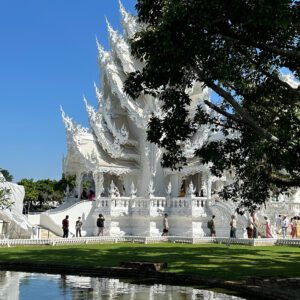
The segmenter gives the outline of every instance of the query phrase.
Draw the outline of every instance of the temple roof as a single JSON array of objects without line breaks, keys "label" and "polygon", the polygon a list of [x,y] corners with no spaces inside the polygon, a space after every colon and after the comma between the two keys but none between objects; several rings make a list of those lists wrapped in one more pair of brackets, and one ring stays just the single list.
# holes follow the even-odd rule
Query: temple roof
[{"label": "temple roof", "polygon": [[137,171],[139,168],[135,163],[131,162],[122,161],[118,161],[110,157],[98,144],[93,134],[89,130],[78,125],[69,117],[65,115],[64,111],[62,109],[62,116],[65,126],[67,132],[68,146],[69,147],[68,156],[66,159],[70,161],[73,160],[90,171],[97,171],[105,173],[123,174]]}]

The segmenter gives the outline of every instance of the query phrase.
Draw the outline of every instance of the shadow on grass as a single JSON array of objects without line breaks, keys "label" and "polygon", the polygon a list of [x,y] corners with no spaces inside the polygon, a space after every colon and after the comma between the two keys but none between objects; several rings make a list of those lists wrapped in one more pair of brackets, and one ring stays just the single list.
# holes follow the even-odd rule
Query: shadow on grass
[{"label": "shadow on grass", "polygon": [[0,249],[0,261],[12,261],[37,263],[58,264],[63,264],[67,266],[97,267],[101,266],[106,267],[110,267],[119,266],[120,261],[141,261],[164,262],[168,262],[168,268],[167,272],[175,272],[181,274],[194,274],[203,277],[221,279],[236,280],[251,276],[270,277],[300,277],[300,249],[288,247],[265,247],[229,246],[211,244],[209,245],[189,245],[167,244],[146,245],[134,244],[101,244],[99,245],[93,245],[30,247],[4,248]]}]

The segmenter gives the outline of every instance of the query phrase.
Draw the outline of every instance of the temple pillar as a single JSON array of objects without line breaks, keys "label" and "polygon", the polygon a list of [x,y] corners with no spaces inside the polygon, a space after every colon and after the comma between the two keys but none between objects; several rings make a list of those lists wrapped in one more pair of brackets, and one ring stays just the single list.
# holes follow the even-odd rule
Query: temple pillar
[{"label": "temple pillar", "polygon": [[103,187],[104,182],[104,178],[103,173],[97,172],[93,172],[93,177],[95,185],[95,195],[96,199],[100,198],[103,191],[104,185]]},{"label": "temple pillar", "polygon": [[201,177],[200,185],[201,187],[200,192],[200,196],[205,197],[207,197],[207,187],[206,180],[207,182],[206,178],[207,179],[206,173],[202,172]]},{"label": "temple pillar", "polygon": [[76,175],[76,193],[79,200],[80,200],[81,196],[82,188],[82,183],[83,173],[79,172],[77,172]]},{"label": "temple pillar", "polygon": [[170,175],[170,181],[172,186],[172,190],[171,195],[173,197],[177,197],[179,196],[180,188],[180,179],[178,174],[174,174]]},{"label": "temple pillar", "polygon": [[211,175],[212,174],[208,173],[206,175],[206,187],[207,195],[206,195],[208,199],[211,199],[211,194],[212,180]]}]

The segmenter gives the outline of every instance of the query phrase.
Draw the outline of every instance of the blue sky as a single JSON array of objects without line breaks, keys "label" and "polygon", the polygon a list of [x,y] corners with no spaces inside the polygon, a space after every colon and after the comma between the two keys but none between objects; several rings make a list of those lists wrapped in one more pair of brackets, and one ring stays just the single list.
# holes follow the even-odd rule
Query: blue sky
[{"label": "blue sky", "polygon": [[[96,105],[93,82],[99,83],[99,69],[97,65],[97,52],[95,40],[96,35],[101,44],[108,50],[107,29],[105,19],[105,15],[114,28],[121,31],[118,0],[18,0],[1,0],[0,5],[0,143],[0,167],[8,170],[14,177],[14,182],[23,178],[46,179],[44,178],[59,179],[62,171],[62,156],[67,153],[65,131],[61,118],[59,106],[62,105],[66,113],[79,123],[88,127],[87,117],[82,99],[84,94],[91,104]],[[128,11],[134,13],[135,0],[122,0],[123,4]]]}]

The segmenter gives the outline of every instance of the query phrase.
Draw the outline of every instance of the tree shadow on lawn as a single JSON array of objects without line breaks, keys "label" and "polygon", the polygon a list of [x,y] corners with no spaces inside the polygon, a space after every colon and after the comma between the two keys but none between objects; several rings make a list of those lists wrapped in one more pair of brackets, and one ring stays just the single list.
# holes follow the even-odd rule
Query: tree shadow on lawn
[{"label": "tree shadow on lawn", "polygon": [[20,261],[36,263],[62,264],[75,266],[90,267],[102,266],[109,267],[119,266],[120,261],[141,261],[164,262],[168,263],[168,272],[175,272],[181,274],[194,274],[202,277],[211,278],[230,279],[235,280],[253,276],[258,277],[293,277],[300,276],[300,248],[274,247],[253,247],[214,245],[215,244],[196,246],[198,245],[153,245],[123,244],[109,245],[86,245],[63,247],[56,246],[51,248],[47,247],[0,249],[0,260],[13,261]]}]

